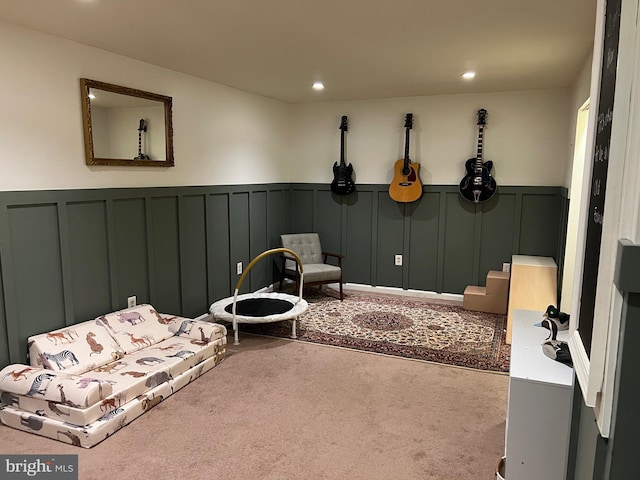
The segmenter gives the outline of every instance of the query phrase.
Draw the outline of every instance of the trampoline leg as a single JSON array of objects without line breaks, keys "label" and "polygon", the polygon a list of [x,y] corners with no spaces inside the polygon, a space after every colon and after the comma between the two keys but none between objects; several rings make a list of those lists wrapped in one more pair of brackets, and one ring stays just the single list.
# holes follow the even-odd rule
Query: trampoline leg
[{"label": "trampoline leg", "polygon": [[234,345],[239,345],[238,325],[236,325],[234,329]]},{"label": "trampoline leg", "polygon": [[293,318],[292,329],[292,337],[293,339],[297,338],[296,331],[296,327],[297,317],[295,317]]}]

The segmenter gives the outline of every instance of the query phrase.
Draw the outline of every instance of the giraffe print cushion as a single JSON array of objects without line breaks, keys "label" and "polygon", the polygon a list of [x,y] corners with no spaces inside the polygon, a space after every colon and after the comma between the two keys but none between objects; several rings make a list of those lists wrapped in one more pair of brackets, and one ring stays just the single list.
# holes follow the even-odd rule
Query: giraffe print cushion
[{"label": "giraffe print cushion", "polygon": [[59,375],[61,377],[65,374],[51,372],[41,368],[31,367],[21,364],[10,364],[0,371],[0,391],[7,392],[17,395],[30,396],[38,396],[43,397],[48,383]]},{"label": "giraffe print cushion", "polygon": [[124,353],[131,353],[158,343],[174,335],[168,326],[175,317],[159,314],[150,304],[145,304],[100,316],[96,319],[117,342]]},{"label": "giraffe print cushion", "polygon": [[92,320],[43,334],[32,336],[28,339],[30,360],[31,366],[44,368],[48,370],[63,371],[70,374],[80,374],[111,362],[124,355],[118,344],[100,324]]},{"label": "giraffe print cushion", "polygon": [[226,336],[226,330],[222,325],[203,321],[199,321],[178,317],[173,318],[168,326],[175,336],[182,337],[199,341],[203,344],[214,341],[222,337]]},{"label": "giraffe print cushion", "polygon": [[102,381],[90,381],[93,379],[80,377],[75,376],[66,376],[54,380],[47,385],[44,397],[46,401],[54,402],[74,408],[83,409],[95,404],[111,394],[113,388],[111,383]]},{"label": "giraffe print cushion", "polygon": [[14,364],[6,367],[0,372],[0,391],[35,399],[39,398],[49,402],[79,408],[85,408],[96,403],[112,393],[112,385],[108,383],[85,380],[82,377],[40,368],[30,367],[20,364]]}]

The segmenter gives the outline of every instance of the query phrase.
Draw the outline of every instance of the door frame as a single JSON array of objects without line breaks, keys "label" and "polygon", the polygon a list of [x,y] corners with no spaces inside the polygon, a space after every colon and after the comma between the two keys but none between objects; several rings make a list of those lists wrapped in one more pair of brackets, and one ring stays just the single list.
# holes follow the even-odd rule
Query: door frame
[{"label": "door frame", "polygon": [[[640,239],[639,225],[640,201],[640,140],[632,133],[640,131],[640,94],[637,90],[640,86],[640,40],[637,19],[639,0],[622,0],[616,81],[606,190],[607,194],[604,212],[590,357],[586,352],[583,341],[577,329],[582,287],[582,261],[576,261],[574,276],[576,280],[571,303],[571,330],[569,345],[577,377],[580,384],[585,404],[594,408],[598,427],[603,437],[608,437],[610,432],[621,317],[624,297],[614,284],[615,266],[619,238],[628,238],[637,244]],[[578,246],[576,250],[576,259],[584,259],[587,223],[591,190],[592,162],[599,109],[593,100],[600,97],[600,73],[602,64],[606,0],[598,0],[597,9],[590,97],[592,101],[589,117],[585,169],[580,207]]]}]

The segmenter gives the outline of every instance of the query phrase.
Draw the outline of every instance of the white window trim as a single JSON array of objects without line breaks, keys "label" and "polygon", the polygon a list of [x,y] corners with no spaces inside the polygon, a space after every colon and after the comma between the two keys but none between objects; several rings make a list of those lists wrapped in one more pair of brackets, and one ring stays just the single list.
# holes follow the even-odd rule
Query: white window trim
[{"label": "white window trim", "polygon": [[[640,129],[640,66],[639,58],[640,40],[637,22],[638,0],[622,0],[622,8],[614,109],[608,167],[606,195],[600,256],[590,358],[587,355],[577,328],[580,306],[583,261],[577,261],[575,268],[576,285],[573,291],[571,314],[572,320],[572,331],[569,342],[576,373],[586,406],[594,407],[599,430],[603,437],[608,437],[610,433],[620,322],[624,295],[614,286],[615,264],[619,238],[627,238],[637,243],[640,238],[638,229],[640,208],[640,170],[638,166],[640,155],[640,144],[637,133]],[[597,118],[604,29],[605,0],[598,0],[592,70],[591,103],[584,178],[580,212],[579,238],[576,259],[583,259],[586,239],[586,231],[591,185],[592,164]]]}]

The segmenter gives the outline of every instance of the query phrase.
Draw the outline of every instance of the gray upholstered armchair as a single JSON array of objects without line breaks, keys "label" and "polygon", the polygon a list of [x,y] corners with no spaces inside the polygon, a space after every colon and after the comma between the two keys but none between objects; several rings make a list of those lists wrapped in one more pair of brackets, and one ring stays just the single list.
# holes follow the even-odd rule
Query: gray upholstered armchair
[{"label": "gray upholstered armchair", "polygon": [[[338,254],[325,252],[322,249],[318,233],[303,233],[301,234],[286,234],[280,236],[282,246],[295,252],[302,261],[304,286],[319,285],[334,283],[339,283],[340,299],[343,300],[342,269],[342,262],[343,256]],[[299,287],[299,273],[294,260],[288,259],[284,255],[280,281],[280,290],[285,277],[295,279],[297,291]],[[337,265],[327,263],[328,257],[337,260]]]}]

